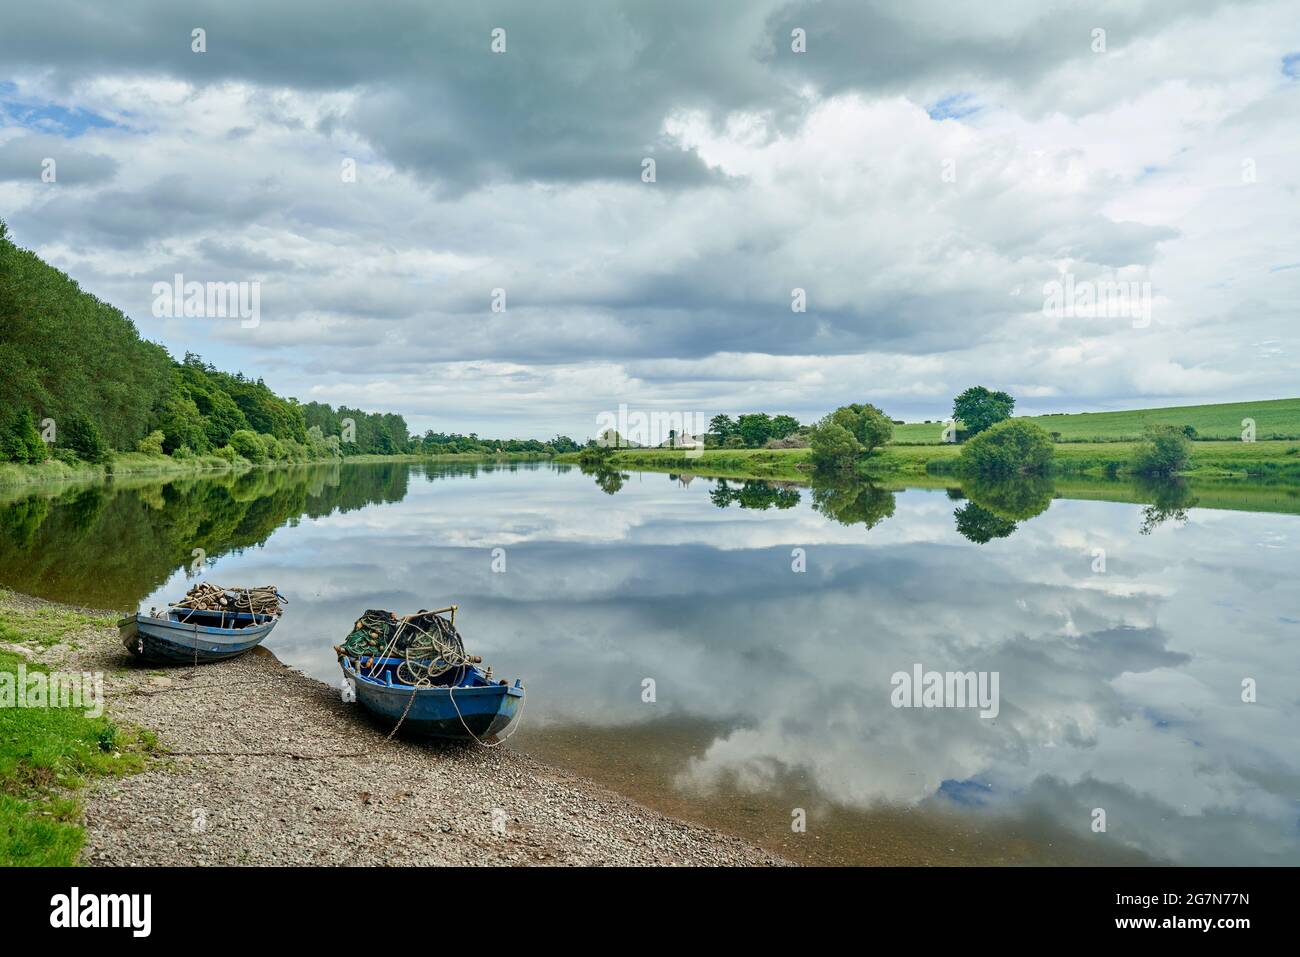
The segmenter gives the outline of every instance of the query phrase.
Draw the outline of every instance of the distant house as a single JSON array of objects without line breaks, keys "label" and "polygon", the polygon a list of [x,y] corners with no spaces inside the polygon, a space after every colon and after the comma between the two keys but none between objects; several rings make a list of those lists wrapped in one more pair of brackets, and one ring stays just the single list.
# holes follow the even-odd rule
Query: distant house
[{"label": "distant house", "polygon": [[658,445],[662,448],[702,448],[705,444],[703,436],[695,437],[683,432],[683,433],[670,437]]}]

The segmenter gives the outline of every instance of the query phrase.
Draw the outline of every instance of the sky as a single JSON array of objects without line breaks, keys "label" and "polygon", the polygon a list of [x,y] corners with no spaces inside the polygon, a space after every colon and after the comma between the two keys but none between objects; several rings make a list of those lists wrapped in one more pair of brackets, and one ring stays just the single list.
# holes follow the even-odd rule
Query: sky
[{"label": "sky", "polygon": [[[535,438],[594,436],[603,413],[629,410],[694,416],[761,411],[812,420],[842,404],[867,401],[906,421],[946,417],[954,395],[974,383],[1012,392],[1022,412],[1087,411],[1300,395],[1300,5],[1290,2],[1008,0],[978,4],[760,0],[335,4],[231,0],[178,4],[49,0],[0,10],[0,212],[14,238],[132,317],[145,337],[263,379],[281,395],[405,414],[413,428]],[[257,283],[258,322],[160,311],[153,286],[180,276],[197,283]],[[1111,289],[1103,308],[1088,296]]]}]

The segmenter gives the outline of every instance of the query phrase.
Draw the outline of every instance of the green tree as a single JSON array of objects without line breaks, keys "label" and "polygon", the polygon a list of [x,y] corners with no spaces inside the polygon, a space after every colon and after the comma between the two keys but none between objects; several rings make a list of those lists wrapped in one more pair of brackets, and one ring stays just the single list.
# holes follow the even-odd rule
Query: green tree
[{"label": "green tree", "polygon": [[822,469],[843,469],[852,467],[859,457],[888,442],[893,433],[893,424],[879,408],[869,404],[850,404],[839,408],[825,417],[810,431],[809,439],[814,465]]},{"label": "green tree", "polygon": [[843,470],[852,468],[864,451],[862,446],[849,430],[836,422],[828,414],[812,431],[810,438],[811,458],[816,468],[822,470]]},{"label": "green tree", "polygon": [[1054,446],[1048,433],[1036,424],[1023,420],[1009,420],[993,425],[964,444],[960,456],[960,465],[967,473],[998,476],[1021,474],[1042,474],[1049,468],[1054,454]]},{"label": "green tree", "polygon": [[20,463],[37,464],[48,458],[48,450],[35,427],[30,410],[21,409],[12,419],[8,426],[0,429],[0,459]]},{"label": "green tree", "polygon": [[79,413],[74,413],[65,419],[58,433],[60,443],[65,445],[87,462],[98,463],[105,461],[109,450],[95,422],[86,416]]},{"label": "green tree", "polygon": [[784,438],[794,433],[800,428],[800,424],[794,417],[787,415],[779,415],[772,418],[771,438]]},{"label": "green tree", "polygon": [[229,445],[236,453],[251,462],[257,464],[265,461],[267,457],[267,450],[260,436],[251,430],[237,430],[231,437]]},{"label": "green tree", "polygon": [[1186,468],[1190,461],[1192,447],[1190,439],[1180,427],[1170,425],[1153,425],[1147,427],[1144,441],[1138,448],[1133,458],[1132,467],[1135,472],[1145,475],[1169,475]]},{"label": "green tree", "polygon": [[160,430],[155,430],[138,443],[137,450],[142,453],[148,454],[159,455],[164,454],[164,432]]},{"label": "green tree", "polygon": [[725,445],[727,439],[734,435],[738,434],[738,428],[736,423],[730,416],[723,414],[717,414],[710,419],[709,428],[710,433],[716,435],[719,445]]},{"label": "green tree", "polygon": [[886,443],[893,437],[893,423],[880,409],[870,404],[851,404],[838,408],[832,415],[832,420],[846,428],[862,446],[865,452],[869,452]]},{"label": "green tree", "polygon": [[768,414],[764,413],[741,414],[738,421],[737,429],[747,447],[755,448],[764,444],[772,434],[772,420]]},{"label": "green tree", "polygon": [[196,403],[182,389],[167,400],[158,418],[158,425],[164,437],[163,450],[170,455],[183,446],[197,452],[206,452],[210,446],[205,420]]},{"label": "green tree", "polygon": [[1010,418],[1015,404],[1014,398],[1005,392],[994,392],[982,386],[976,386],[967,389],[954,399],[953,417],[962,424],[964,431],[971,435],[976,435],[983,432],[997,423]]}]

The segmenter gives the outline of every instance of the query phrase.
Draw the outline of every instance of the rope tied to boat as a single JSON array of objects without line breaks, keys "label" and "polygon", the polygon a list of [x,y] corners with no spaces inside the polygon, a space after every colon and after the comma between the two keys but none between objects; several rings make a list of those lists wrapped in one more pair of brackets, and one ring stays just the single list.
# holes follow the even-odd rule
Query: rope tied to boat
[{"label": "rope tied to boat", "polygon": [[[481,661],[481,657],[465,655],[463,639],[453,624],[458,605],[432,611],[423,609],[412,615],[400,618],[393,613],[381,610],[367,610],[341,647],[356,659],[358,675],[365,666],[364,657],[372,657],[364,677],[375,678],[383,669],[382,662],[400,653],[403,659],[394,672],[396,679],[412,687],[404,711],[384,741],[391,740],[405,721],[420,690],[446,686],[449,698],[465,731],[482,748],[495,748],[514,734],[522,716],[522,705],[507,734],[490,743],[478,737],[468,725],[455,698],[455,682],[463,679],[465,671]],[[454,670],[461,671],[445,686],[436,685],[434,679]]]},{"label": "rope tied to boat", "polygon": [[195,585],[187,592],[185,597],[173,605],[173,608],[225,613],[245,611],[255,615],[280,616],[287,599],[279,593],[276,586],[271,585],[248,588],[227,588],[205,581]]}]

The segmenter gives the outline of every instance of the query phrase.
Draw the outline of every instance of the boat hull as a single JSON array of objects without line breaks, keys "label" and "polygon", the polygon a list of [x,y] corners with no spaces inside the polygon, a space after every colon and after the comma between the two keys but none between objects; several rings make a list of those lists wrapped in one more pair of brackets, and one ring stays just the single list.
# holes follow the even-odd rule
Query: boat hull
[{"label": "boat hull", "polygon": [[414,736],[455,740],[488,739],[497,737],[504,733],[518,716],[525,694],[522,684],[508,685],[503,683],[453,687],[437,686],[413,690],[410,686],[370,679],[359,673],[353,660],[345,656],[339,660],[344,674],[355,690],[356,702],[389,727],[401,722],[400,732]]},{"label": "boat hull", "polygon": [[260,645],[276,624],[275,619],[241,628],[225,628],[134,614],[118,622],[122,645],[140,660],[157,663],[208,663],[225,660],[238,656]]}]

